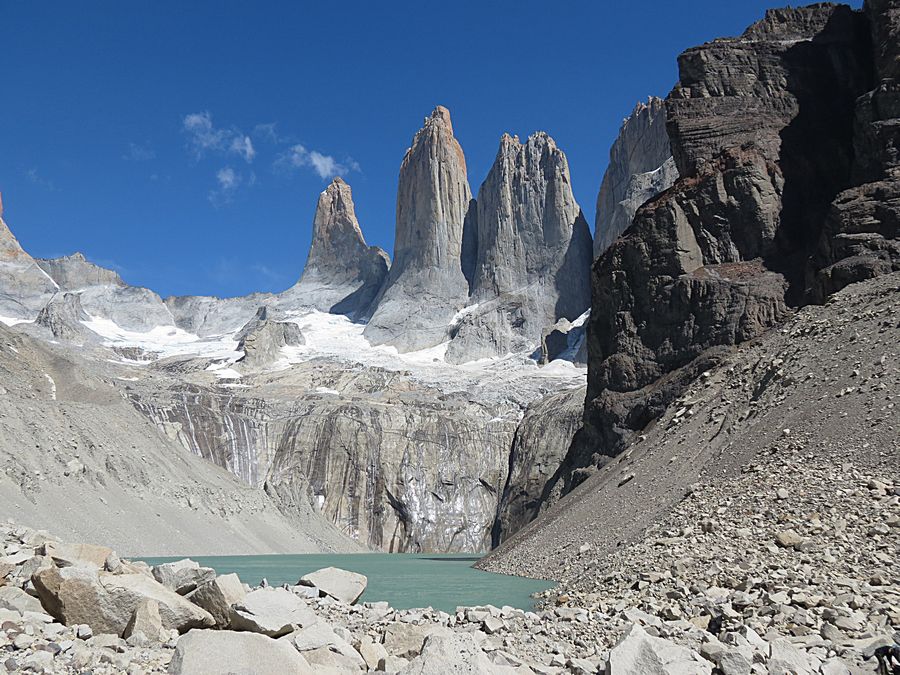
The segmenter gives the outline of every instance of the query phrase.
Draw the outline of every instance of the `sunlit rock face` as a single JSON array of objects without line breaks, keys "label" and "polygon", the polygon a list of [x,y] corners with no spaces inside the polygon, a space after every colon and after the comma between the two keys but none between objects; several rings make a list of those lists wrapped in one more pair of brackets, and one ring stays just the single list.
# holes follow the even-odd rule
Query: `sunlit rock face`
[{"label": "sunlit rock face", "polygon": [[562,318],[574,320],[590,306],[589,270],[591,258],[591,237],[588,225],[573,195],[567,158],[547,133],[539,132],[530,136],[525,143],[507,133],[502,137],[495,161],[479,191],[475,219],[477,233],[470,306],[453,327],[447,360],[457,363],[497,356],[539,346],[543,331]]},{"label": "sunlit rock face", "polygon": [[595,221],[594,256],[600,255],[629,227],[638,208],[674,183],[678,176],[666,128],[665,102],[657,97],[650,97],[646,103],[639,103],[624,121],[609,154],[609,163],[603,178],[597,200]]},{"label": "sunlit rock face", "polygon": [[394,259],[386,282],[364,333],[372,344],[390,344],[403,353],[434,346],[446,340],[451,319],[468,302],[469,284],[463,270],[464,238],[471,197],[463,151],[454,136],[449,111],[439,105],[425,120],[423,128],[417,132],[401,164],[398,191]]},{"label": "sunlit rock face", "polygon": [[315,213],[311,246],[301,279],[296,286],[284,294],[283,300],[289,303],[293,301],[325,311],[355,315],[364,315],[387,277],[389,262],[387,254],[380,248],[367,245],[356,216],[350,185],[337,176],[320,195]]}]

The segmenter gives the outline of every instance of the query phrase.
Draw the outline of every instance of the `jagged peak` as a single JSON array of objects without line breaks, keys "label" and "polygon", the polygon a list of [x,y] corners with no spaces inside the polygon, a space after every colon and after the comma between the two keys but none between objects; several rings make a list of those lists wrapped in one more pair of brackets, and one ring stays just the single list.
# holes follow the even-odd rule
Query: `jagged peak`
[{"label": "jagged peak", "polygon": [[436,123],[441,123],[448,131],[452,136],[453,132],[451,117],[449,109],[441,105],[436,105],[436,106],[429,116],[424,119],[424,126],[430,126]]}]

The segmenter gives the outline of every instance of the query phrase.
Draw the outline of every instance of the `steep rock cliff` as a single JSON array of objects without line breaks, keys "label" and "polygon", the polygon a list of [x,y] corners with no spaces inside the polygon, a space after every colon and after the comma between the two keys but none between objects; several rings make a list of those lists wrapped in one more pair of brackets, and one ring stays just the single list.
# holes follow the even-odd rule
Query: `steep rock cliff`
[{"label": "steep rock cliff", "polygon": [[398,189],[394,262],[364,334],[372,344],[389,344],[404,352],[430,347],[446,340],[450,323],[457,311],[466,305],[470,285],[464,273],[463,249],[464,233],[471,197],[463,151],[454,136],[449,111],[439,105],[425,120],[423,128],[417,132],[401,166]]},{"label": "steep rock cliff", "polygon": [[600,255],[629,227],[638,208],[674,183],[678,176],[666,128],[665,103],[659,97],[650,97],[646,103],[639,103],[624,121],[609,154],[609,165],[604,174],[597,200],[595,221],[594,256]]},{"label": "steep rock cliff", "polygon": [[447,356],[448,361],[458,363],[481,358],[498,356],[538,345],[543,331],[561,318],[575,319],[590,306],[589,272],[591,253],[591,237],[588,226],[574,198],[566,156],[546,133],[537,132],[524,143],[506,133],[502,138],[495,161],[479,191],[477,202],[477,242],[469,309],[454,326]]},{"label": "steep rock cliff", "polygon": [[680,81],[666,100],[667,126],[680,179],[667,191],[637,210],[632,227],[593,264],[593,302],[588,334],[589,372],[585,425],[566,459],[567,471],[559,478],[571,489],[592,468],[619,452],[632,431],[642,428],[716,358],[715,346],[736,344],[761,334],[787,317],[790,303],[802,299],[805,263],[817,240],[832,198],[849,182],[853,154],[851,142],[855,99],[869,87],[870,61],[865,17],[845,6],[815,5],[810,7],[770,11],[739,38],[721,39],[686,51],[679,58]]},{"label": "steep rock cliff", "polygon": [[2,196],[0,196],[0,316],[15,319],[34,319],[36,315],[58,289],[56,283],[39,267],[37,263],[21,246],[3,220]]},{"label": "steep rock cliff", "polygon": [[357,219],[350,186],[337,176],[320,195],[315,213],[311,248],[299,283],[283,295],[284,300],[294,300],[327,312],[354,314],[365,314],[387,277],[389,265],[388,256],[381,248],[367,245]]}]

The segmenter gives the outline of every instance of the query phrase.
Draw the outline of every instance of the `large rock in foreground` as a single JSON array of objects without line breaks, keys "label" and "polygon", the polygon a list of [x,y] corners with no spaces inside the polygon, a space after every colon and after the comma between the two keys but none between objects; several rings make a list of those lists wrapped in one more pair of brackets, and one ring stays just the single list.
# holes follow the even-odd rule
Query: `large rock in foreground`
[{"label": "large rock in foreground", "polygon": [[301,598],[287,590],[280,588],[260,588],[249,593],[239,602],[232,607],[230,624],[233,629],[254,632],[273,637],[278,637],[289,634],[296,629],[310,626],[318,620],[316,615]]},{"label": "large rock in foreground", "polygon": [[367,587],[367,576],[333,567],[324,568],[303,576],[297,584],[315,587],[323,594],[349,604],[355,604]]},{"label": "large rock in foreground", "polygon": [[258,634],[243,632],[202,630],[193,630],[179,638],[169,669],[171,675],[258,675],[273,674],[310,675],[315,672],[290,642],[274,639]]},{"label": "large rock in foreground", "polygon": [[158,602],[159,614],[164,628],[184,632],[192,628],[213,626],[214,622],[210,614],[144,574],[110,574],[85,566],[43,569],[34,574],[32,580],[42,604],[48,613],[67,625],[88,624],[95,633],[110,633],[121,636],[125,631],[137,607],[147,598]]},{"label": "large rock in foreground", "polygon": [[421,654],[400,671],[401,675],[494,675],[505,671],[512,672],[511,668],[499,667],[488,659],[471,634],[461,633],[446,633],[448,634],[432,635],[425,639]]},{"label": "large rock in foreground", "polygon": [[667,640],[651,636],[640,625],[634,624],[615,648],[611,650],[605,675],[631,675],[639,673],[643,675],[709,675],[712,671],[712,664],[690,650]]}]

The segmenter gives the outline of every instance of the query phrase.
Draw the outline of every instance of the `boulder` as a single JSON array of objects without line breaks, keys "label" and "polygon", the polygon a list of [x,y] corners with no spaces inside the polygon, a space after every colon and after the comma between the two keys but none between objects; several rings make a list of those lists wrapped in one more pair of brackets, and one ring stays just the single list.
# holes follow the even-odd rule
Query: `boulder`
[{"label": "boulder", "polygon": [[14,610],[23,613],[27,611],[39,612],[43,613],[44,609],[39,600],[18,587],[12,586],[0,587],[0,608],[5,609]]},{"label": "boulder", "polygon": [[289,591],[281,588],[260,588],[249,593],[238,603],[232,607],[230,624],[233,629],[260,633],[272,637],[278,637],[289,634],[296,629],[310,626],[318,620],[317,616],[307,605],[305,601]]},{"label": "boulder", "polygon": [[232,605],[242,602],[247,593],[237,574],[232,574],[221,575],[197,588],[188,598],[195,604],[203,608],[211,614],[217,627],[227,628],[230,624]]},{"label": "boulder", "polygon": [[190,559],[183,559],[175,562],[161,564],[153,567],[153,576],[160,583],[181,595],[185,595],[216,577],[215,571],[211,568],[202,567],[196,562]]},{"label": "boulder", "polygon": [[388,653],[394,656],[406,658],[411,658],[419,655],[426,639],[431,635],[442,635],[450,633],[448,629],[432,625],[418,625],[395,622],[388,625],[384,634],[384,646]]},{"label": "boulder", "polygon": [[349,604],[355,604],[367,587],[367,577],[361,574],[332,567],[324,568],[303,576],[298,582],[298,585],[315,587],[323,594]]},{"label": "boulder", "polygon": [[47,542],[41,548],[41,553],[50,558],[57,567],[89,566],[99,570],[105,568],[107,561],[114,553],[113,549],[103,546],[82,543],[68,544],[56,542]]},{"label": "boulder", "polygon": [[300,654],[287,642],[252,633],[227,631],[193,630],[179,638],[168,671],[171,675],[248,675],[278,673],[297,675],[311,674],[315,672]]},{"label": "boulder", "polygon": [[[296,631],[289,636],[297,650],[302,653],[322,649],[326,649],[341,655],[343,661],[354,664],[355,668],[366,669],[366,663],[361,655],[345,640],[337,635],[331,625],[321,619],[311,625]],[[314,659],[308,659],[311,663]]]},{"label": "boulder", "polygon": [[142,633],[147,638],[153,641],[159,641],[164,637],[162,621],[159,610],[159,603],[155,600],[149,598],[145,598],[136,606],[131,618],[126,627],[123,634],[123,638],[128,638],[138,633]]},{"label": "boulder", "polygon": [[698,654],[689,649],[660,638],[651,636],[637,624],[633,624],[620,641],[611,651],[605,675],[631,675],[638,672],[644,675],[711,675],[712,665]]},{"label": "boulder", "polygon": [[98,571],[89,567],[68,567],[63,569],[54,568],[39,570],[32,578],[36,590],[46,611],[65,625],[88,624],[95,633],[123,634],[139,604],[147,598],[157,601],[163,627],[183,632],[192,628],[212,626],[214,622],[210,614],[144,574],[112,574]]},{"label": "boulder", "polygon": [[359,643],[358,650],[369,670],[375,671],[379,669],[379,665],[388,657],[388,653],[383,644],[374,642],[366,636]]},{"label": "boulder", "polygon": [[430,635],[425,641],[421,653],[399,672],[403,675],[451,675],[455,674],[492,675],[506,670],[512,672],[512,668],[506,668],[492,663],[477,644],[474,637],[468,633],[449,633],[441,635]]}]

